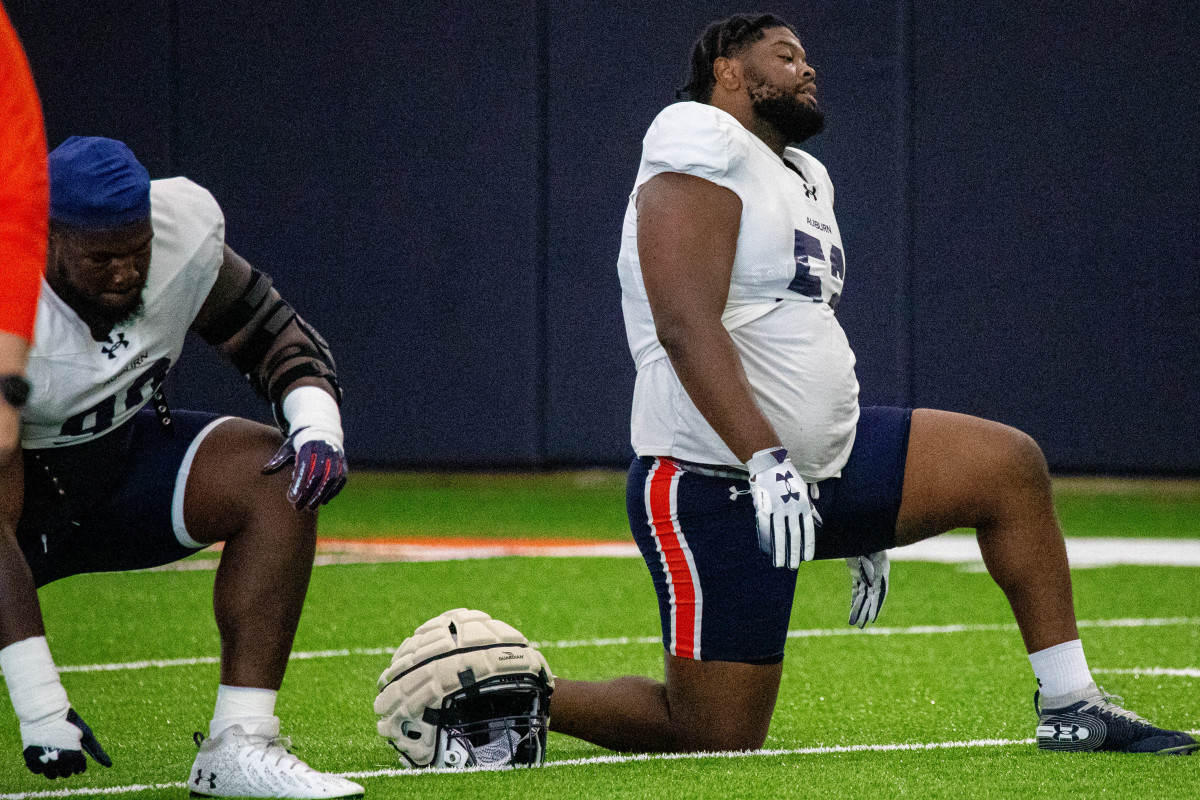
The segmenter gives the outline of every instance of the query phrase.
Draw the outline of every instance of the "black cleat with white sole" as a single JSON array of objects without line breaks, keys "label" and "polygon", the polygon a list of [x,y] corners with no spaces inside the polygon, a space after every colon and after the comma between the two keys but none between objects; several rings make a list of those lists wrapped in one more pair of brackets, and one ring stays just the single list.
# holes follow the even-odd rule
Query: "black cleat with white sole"
[{"label": "black cleat with white sole", "polygon": [[1038,718],[1036,737],[1038,747],[1043,750],[1072,752],[1101,751],[1171,755],[1186,755],[1200,749],[1200,742],[1187,733],[1158,728],[1143,718],[1117,704],[1124,701],[1120,697],[1108,694],[1092,683],[1082,690],[1046,700],[1049,707],[1040,707],[1039,692],[1035,693],[1034,703]]}]

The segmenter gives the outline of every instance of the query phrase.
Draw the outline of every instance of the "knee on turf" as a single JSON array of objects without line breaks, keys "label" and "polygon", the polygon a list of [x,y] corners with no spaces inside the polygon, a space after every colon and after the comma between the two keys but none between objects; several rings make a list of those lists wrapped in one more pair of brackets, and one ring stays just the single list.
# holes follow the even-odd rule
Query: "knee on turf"
[{"label": "knee on turf", "polygon": [[681,733],[677,739],[679,752],[717,752],[758,750],[763,746],[766,738],[766,726],[758,724],[740,725],[735,722],[726,724],[696,728]]},{"label": "knee on turf", "polygon": [[677,714],[672,714],[672,726],[674,730],[675,750],[682,752],[715,752],[756,750],[762,747],[765,741],[770,721],[770,715],[763,719],[747,708],[726,707],[719,710],[705,709],[693,715],[681,716]]}]

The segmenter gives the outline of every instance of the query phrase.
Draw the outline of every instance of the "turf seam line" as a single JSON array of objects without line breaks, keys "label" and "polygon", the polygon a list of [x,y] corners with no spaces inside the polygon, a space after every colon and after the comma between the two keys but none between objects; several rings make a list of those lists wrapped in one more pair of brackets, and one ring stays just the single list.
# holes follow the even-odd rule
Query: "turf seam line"
[{"label": "turf seam line", "polygon": [[[996,623],[992,624],[961,624],[936,626],[883,627],[794,630],[787,633],[788,639],[846,636],[916,635],[1016,631],[1016,623]],[[101,672],[218,664],[220,660],[216,655],[199,657],[168,659],[155,659],[117,663],[59,666],[59,673]],[[568,649],[582,647],[596,647],[661,644],[660,636],[621,637],[533,642],[538,649]],[[1081,628],[1157,627],[1183,625],[1200,625],[1200,617],[1172,617],[1168,618],[1129,618],[1101,620],[1081,620],[1076,624]],[[290,660],[304,660],[337,657],[391,655],[396,647],[376,647],[372,648],[349,648],[292,652]]]}]

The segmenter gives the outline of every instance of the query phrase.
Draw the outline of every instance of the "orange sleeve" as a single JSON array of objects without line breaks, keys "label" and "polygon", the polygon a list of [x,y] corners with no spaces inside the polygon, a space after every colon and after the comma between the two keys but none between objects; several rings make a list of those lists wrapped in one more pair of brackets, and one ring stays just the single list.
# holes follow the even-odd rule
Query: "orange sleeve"
[{"label": "orange sleeve", "polygon": [[32,340],[39,290],[46,259],[49,194],[46,141],[40,104],[24,52],[4,9],[0,5],[0,329]]}]

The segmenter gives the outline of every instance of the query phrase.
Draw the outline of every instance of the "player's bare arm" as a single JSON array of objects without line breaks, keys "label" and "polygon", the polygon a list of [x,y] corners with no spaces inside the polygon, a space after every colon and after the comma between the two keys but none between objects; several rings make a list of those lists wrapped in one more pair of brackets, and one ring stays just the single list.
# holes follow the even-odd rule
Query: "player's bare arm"
[{"label": "player's bare arm", "polygon": [[[20,405],[25,401],[20,397],[10,397],[7,392],[0,400],[0,476],[0,649],[20,640],[45,635],[35,588],[28,565],[16,541],[15,535],[21,512],[24,487],[24,469],[19,446]],[[0,331],[0,365],[4,374],[23,374],[28,350],[28,340],[14,334]]]},{"label": "player's bare arm", "polygon": [[23,753],[27,768],[50,778],[69,776],[86,770],[85,752],[103,766],[112,767],[112,762],[89,727],[71,707],[50,656],[36,587],[28,562],[17,541],[16,532],[21,513],[24,487],[24,464],[19,452],[0,466],[0,663],[20,725],[23,740],[42,743],[25,745]]},{"label": "player's bare arm", "polygon": [[20,516],[24,486],[24,468],[20,456],[11,459],[0,468],[0,649],[20,640],[44,635],[43,623],[34,583],[26,559],[17,544],[15,533]]},{"label": "player's bare arm", "polygon": [[704,179],[681,173],[667,172],[655,176],[640,188],[637,200],[639,260],[657,335],[686,393],[709,424],[751,474],[758,519],[760,549],[771,555],[774,566],[796,569],[802,561],[814,558],[816,533],[808,491],[771,424],[757,404],[735,345],[722,322],[739,235],[742,204],[736,193]]},{"label": "player's bare arm", "polygon": [[746,462],[758,450],[779,446],[779,438],[755,402],[739,356],[721,318],[725,308],[743,206],[734,192],[698,177],[677,173],[663,173],[651,179],[640,189],[637,203],[639,232],[638,251],[657,334],[691,400],[738,458]]}]

